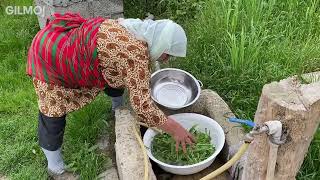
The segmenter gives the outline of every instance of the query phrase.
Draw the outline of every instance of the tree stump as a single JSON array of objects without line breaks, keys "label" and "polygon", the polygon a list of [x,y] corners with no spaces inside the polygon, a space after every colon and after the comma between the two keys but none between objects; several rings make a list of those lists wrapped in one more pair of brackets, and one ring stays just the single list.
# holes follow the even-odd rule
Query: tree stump
[{"label": "tree stump", "polygon": [[[285,144],[279,146],[277,157],[277,163],[275,171],[275,179],[279,180],[294,179],[302,164],[309,146],[318,127],[320,120],[320,72],[303,75],[304,82],[308,82],[310,84],[303,84],[301,80],[297,77],[288,78],[279,82],[274,82],[264,86],[257,110],[255,116],[255,123],[260,124],[272,120],[280,120],[289,131],[289,135]],[[264,180],[266,176],[268,162],[269,144],[267,136],[265,134],[256,136],[254,140],[251,144],[248,151],[248,156],[244,168],[242,180]]]}]

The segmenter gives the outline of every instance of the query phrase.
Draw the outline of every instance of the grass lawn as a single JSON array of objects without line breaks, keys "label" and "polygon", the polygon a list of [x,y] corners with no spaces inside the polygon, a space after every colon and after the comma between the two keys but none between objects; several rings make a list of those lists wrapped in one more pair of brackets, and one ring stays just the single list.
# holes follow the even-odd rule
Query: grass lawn
[{"label": "grass lawn", "polygon": [[[148,9],[141,0],[125,0],[125,8],[127,17],[142,17],[147,9],[160,17],[170,17],[181,23],[186,29],[189,40],[188,56],[184,59],[179,59],[170,65],[184,69],[192,73],[204,83],[205,87],[217,91],[228,103],[234,112],[241,118],[253,118],[263,85],[267,83],[285,78],[291,75],[320,70],[320,22],[319,1],[301,1],[293,0],[281,1],[241,0],[237,1],[209,0],[165,0],[158,6],[155,0],[149,0]],[[33,37],[39,29],[36,17],[28,15],[20,16],[10,16],[5,14],[4,6],[9,5],[31,5],[33,0],[15,0],[10,3],[6,0],[0,2],[0,145],[0,174],[5,175],[13,179],[45,179],[47,176],[44,156],[37,143],[37,101],[30,78],[25,75],[25,69],[27,49]],[[63,151],[66,162],[81,175],[82,179],[93,179],[105,168],[103,164],[110,162],[108,158],[96,152],[94,144],[101,131],[108,126],[103,122],[109,117],[110,101],[102,94],[90,105],[78,112],[73,113],[68,116],[64,147]],[[310,147],[309,152],[297,177],[299,179],[320,179],[320,129],[316,135]]]},{"label": "grass lawn", "polygon": [[[38,145],[37,134],[37,120],[38,112],[36,95],[33,88],[31,79],[25,75],[25,69],[27,49],[38,30],[39,29],[36,16],[27,15],[21,16],[10,16],[5,14],[3,7],[5,4],[16,5],[32,5],[32,0],[17,0],[14,2],[6,3],[0,2],[0,133],[0,174],[5,175],[13,179],[47,179],[45,158]],[[107,127],[105,121],[109,116],[110,102],[105,95],[101,95],[91,104],[80,111],[68,115],[63,150],[66,163],[72,168],[81,174],[82,179],[92,179],[105,168],[103,164],[108,164],[109,158],[97,153],[95,144],[97,138],[102,130]]]}]

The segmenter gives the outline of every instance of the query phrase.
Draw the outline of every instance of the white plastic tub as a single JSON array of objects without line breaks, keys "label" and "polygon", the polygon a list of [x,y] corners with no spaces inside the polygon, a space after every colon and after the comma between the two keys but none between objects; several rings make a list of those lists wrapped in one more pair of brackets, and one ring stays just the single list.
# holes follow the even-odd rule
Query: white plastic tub
[{"label": "white plastic tub", "polygon": [[211,142],[215,147],[215,152],[207,159],[203,161],[196,164],[184,166],[179,166],[167,164],[156,159],[151,153],[151,145],[153,138],[157,133],[157,132],[149,128],[146,132],[143,138],[144,144],[147,148],[147,153],[150,158],[155,162],[164,170],[171,173],[181,175],[188,175],[193,174],[199,172],[204,169],[211,165],[224,146],[225,138],[224,132],[221,126],[217,122],[210,118],[199,114],[191,113],[183,113],[179,114],[175,114],[170,116],[185,128],[190,129],[193,125],[197,124],[196,129],[205,132],[206,128],[208,133],[210,130]]}]

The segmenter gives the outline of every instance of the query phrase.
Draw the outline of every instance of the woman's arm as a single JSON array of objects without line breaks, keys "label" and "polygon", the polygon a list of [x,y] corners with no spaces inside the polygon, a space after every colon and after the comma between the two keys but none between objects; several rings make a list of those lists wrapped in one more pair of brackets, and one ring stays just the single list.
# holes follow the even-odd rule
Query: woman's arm
[{"label": "woman's arm", "polygon": [[137,114],[141,119],[143,121],[151,127],[156,126],[171,135],[176,141],[176,150],[178,150],[179,144],[181,144],[185,153],[186,151],[186,143],[191,144],[194,140],[191,134],[186,130],[179,124],[173,120],[165,116],[165,115],[154,103],[151,98],[151,92],[149,84],[151,75],[148,66],[148,61],[135,61],[128,59],[128,67],[122,69],[122,73],[125,74],[124,81],[126,85],[129,92],[129,96],[130,102],[133,108]]},{"label": "woman's arm", "polygon": [[136,113],[140,118],[143,121],[151,127],[160,126],[166,123],[167,119],[165,115],[154,103],[151,98],[151,91],[149,85],[150,78],[151,74],[148,68],[148,63],[145,61],[138,62],[140,61],[138,60],[135,61],[128,59],[128,67],[123,69],[122,71],[126,76],[124,77],[124,81],[128,90],[129,94],[129,98],[131,105]]},{"label": "woman's arm", "polygon": [[179,145],[180,143],[182,146],[183,152],[186,153],[186,144],[188,144],[192,145],[195,141],[195,140],[192,134],[187,131],[179,124],[175,121],[168,117],[167,122],[162,125],[157,128],[159,128],[164,131],[171,135],[175,140],[176,142],[176,151],[178,151]]}]

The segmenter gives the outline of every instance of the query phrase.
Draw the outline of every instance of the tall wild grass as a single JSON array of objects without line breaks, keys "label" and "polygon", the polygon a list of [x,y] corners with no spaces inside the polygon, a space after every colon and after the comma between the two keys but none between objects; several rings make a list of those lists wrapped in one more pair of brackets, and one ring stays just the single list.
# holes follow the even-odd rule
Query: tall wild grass
[{"label": "tall wild grass", "polygon": [[233,109],[239,116],[247,118],[252,118],[255,111],[260,93],[264,84],[285,78],[292,75],[313,71],[320,71],[320,32],[319,28],[320,18],[320,13],[316,10],[320,3],[317,1],[304,2],[294,0],[282,1],[242,0],[214,0],[212,1],[206,1],[205,8],[198,16],[197,18],[184,23],[189,39],[188,53],[187,58],[181,59],[174,64],[191,72],[204,82],[206,87],[217,91],[227,100]]},{"label": "tall wild grass", "polygon": [[[288,0],[277,1],[273,0],[207,0],[202,11],[193,19],[185,20],[183,24],[186,28],[189,40],[188,51],[187,58],[180,59],[172,64],[175,66],[184,69],[190,72],[202,81],[206,87],[217,91],[227,102],[238,117],[253,119],[260,95],[264,84],[283,79],[293,75],[297,75],[314,71],[320,71],[320,21],[319,0],[308,1]],[[318,131],[309,149],[309,152],[298,175],[297,179],[316,179],[320,177],[320,131]]]}]

